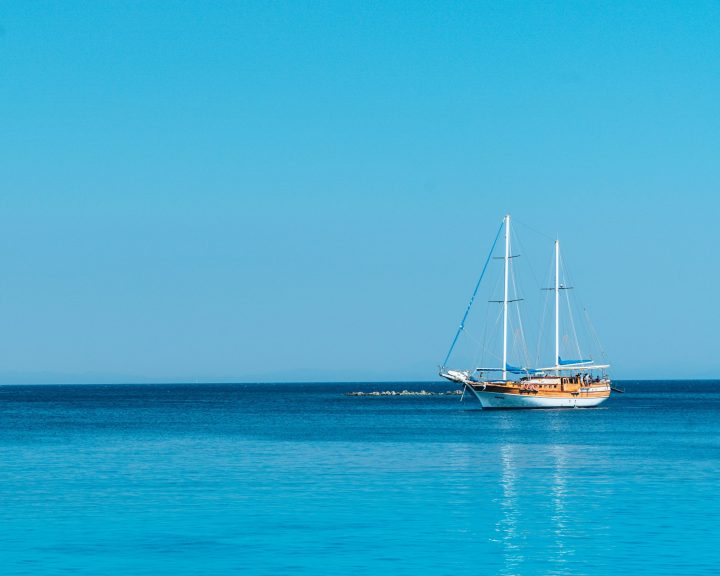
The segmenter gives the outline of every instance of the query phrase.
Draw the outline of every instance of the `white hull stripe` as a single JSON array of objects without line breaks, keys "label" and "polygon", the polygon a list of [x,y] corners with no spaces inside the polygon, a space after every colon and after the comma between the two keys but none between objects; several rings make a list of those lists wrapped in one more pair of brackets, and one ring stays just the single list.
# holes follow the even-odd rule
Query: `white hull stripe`
[{"label": "white hull stripe", "polygon": [[596,407],[609,397],[545,397],[534,395],[507,394],[494,392],[479,391],[469,387],[480,402],[483,408],[557,408]]}]

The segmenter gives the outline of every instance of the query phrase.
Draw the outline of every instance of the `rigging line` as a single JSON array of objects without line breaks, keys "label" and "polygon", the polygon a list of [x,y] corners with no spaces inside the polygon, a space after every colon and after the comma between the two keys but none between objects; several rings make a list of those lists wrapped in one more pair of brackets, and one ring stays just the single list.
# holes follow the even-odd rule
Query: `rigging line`
[{"label": "rigging line", "polygon": [[511,267],[511,278],[514,295],[516,299],[515,307],[521,339],[520,344],[520,348],[521,352],[524,357],[525,365],[529,366],[529,357],[522,320],[520,312],[520,307],[518,302],[520,294],[518,293],[516,277],[514,267]]},{"label": "rigging line", "polygon": [[565,291],[567,305],[568,315],[570,319],[570,323],[572,330],[575,344],[575,348],[577,352],[579,360],[580,359],[584,358],[580,349],[579,342],[576,329],[569,298],[569,291]]},{"label": "rigging line", "polygon": [[[579,359],[583,358],[580,348],[576,329],[569,298],[569,290],[565,290],[568,313],[573,334],[575,341],[575,345],[577,353],[578,353]],[[560,258],[562,269],[563,277],[567,277],[566,269],[563,257],[561,254]]]},{"label": "rigging line", "polygon": [[[523,254],[529,254],[520,240],[519,235],[513,230],[511,230],[511,234],[518,246],[519,252]],[[532,265],[532,258],[525,258],[525,260],[536,284],[536,285],[540,285],[539,282],[538,277]]]},{"label": "rigging line", "polygon": [[[543,309],[543,319],[538,326],[538,337],[536,349],[536,359],[535,366],[539,365],[540,361],[540,349],[544,328],[544,315],[547,310]],[[536,286],[541,287],[550,285],[546,283],[540,283],[539,278],[532,264],[532,258],[527,258],[526,260],[531,274]],[[528,344],[524,332],[524,326],[522,326],[523,330],[524,346],[524,351],[526,358],[526,365],[530,366],[530,353]],[[524,253],[528,253],[515,230],[512,230],[511,233],[517,242],[520,252]],[[523,225],[544,237],[551,238],[524,224]],[[546,295],[545,302],[545,306],[547,306],[548,299]],[[552,260],[550,269],[552,271]],[[537,316],[534,321],[537,322]],[[548,278],[551,278],[549,273]]]},{"label": "rigging line", "polygon": [[488,349],[486,352],[488,357],[488,363],[483,362],[474,364],[472,368],[479,366],[487,366],[487,364],[494,364],[495,361],[499,367],[502,363],[502,355],[492,351]]},{"label": "rigging line", "polygon": [[595,342],[601,354],[602,359],[606,361],[607,357],[606,354],[598,335],[592,322],[589,314],[586,308],[583,306],[583,311],[588,325],[590,329],[591,333],[595,340]]},{"label": "rigging line", "polygon": [[[568,308],[568,314],[570,317],[572,329],[575,337],[575,343],[579,358],[584,358],[583,354],[580,348],[580,340],[577,335],[576,325],[574,321],[574,317],[570,303],[570,299],[568,291],[566,291],[566,297]],[[571,277],[566,267],[563,254],[561,254],[560,258],[564,278],[566,279],[566,286],[572,286],[573,284]]]},{"label": "rigging line", "polygon": [[544,335],[544,330],[547,314],[549,298],[549,293],[546,293],[540,325],[540,329],[538,335],[536,347],[536,358],[535,365],[540,366],[541,345]]},{"label": "rigging line", "polygon": [[525,367],[530,365],[529,351],[527,345],[522,319],[519,308],[519,305],[516,305],[516,310],[518,318],[518,322],[520,334],[521,342],[521,349],[524,357]]},{"label": "rigging line", "polygon": [[483,323],[483,336],[481,353],[475,355],[476,363],[477,365],[478,356],[480,361],[479,365],[484,365],[485,357],[487,346],[487,333],[489,321],[490,313],[490,304],[488,301],[485,308],[485,315]]},{"label": "rigging line", "polygon": [[[491,344],[497,344],[500,339],[498,335],[500,325],[502,320],[503,314],[502,308],[498,307],[498,309],[495,316],[495,320],[492,332],[497,336],[491,340]],[[501,355],[495,352],[492,352],[492,350],[489,346],[487,349],[489,354],[497,359],[501,359]]]},{"label": "rigging line", "polygon": [[[497,312],[495,322],[493,328],[493,332],[497,334],[503,314],[502,308],[499,308]],[[485,353],[486,353],[498,360],[498,364],[502,364],[501,359],[501,355],[491,350],[493,349],[489,346],[485,348]],[[496,341],[493,341],[492,344],[496,344]]]},{"label": "rigging line", "polygon": [[472,306],[478,290],[492,256],[498,239],[502,230],[505,225],[505,221],[504,219],[498,230],[487,258],[484,265],[481,273],[471,297],[470,301],[460,324],[442,366],[446,365],[461,332],[463,331],[465,322]]},{"label": "rigging line", "polygon": [[482,347],[482,342],[470,331],[466,331],[465,334],[467,337],[469,339],[480,348]]},{"label": "rigging line", "polygon": [[[485,343],[481,344],[470,331],[465,331],[466,336],[480,346],[482,354],[481,360],[478,364],[478,357],[480,353],[475,354],[475,356],[471,365],[473,367],[486,365],[485,361],[485,356],[486,354],[498,361],[500,360],[500,356],[492,351]],[[495,328],[497,328],[502,317],[502,309],[500,309],[496,315]]]},{"label": "rigging line", "polygon": [[[577,302],[577,306],[583,310],[585,323],[581,324],[585,331],[585,335],[589,336],[592,341],[592,347],[591,354],[595,349],[599,352],[602,359],[606,361],[607,357],[599,337],[595,329],[586,307],[581,297],[582,295],[582,291],[576,291],[576,294],[573,295],[573,299]],[[570,285],[575,284],[567,270],[564,271],[567,277],[567,283]]]},{"label": "rigging line", "polygon": [[[541,345],[546,325],[547,311],[549,307],[550,296],[551,292],[546,290],[545,295],[542,318],[540,324],[540,328],[537,341],[536,360],[536,365],[540,366]],[[550,284],[553,271],[554,256],[551,257],[546,277],[546,283],[542,285],[546,286]]]},{"label": "rigging line", "polygon": [[500,366],[502,358],[501,359],[501,355],[492,353],[490,353],[490,356],[495,358],[494,359],[496,362],[497,360],[497,365]]},{"label": "rigging line", "polygon": [[513,222],[525,227],[537,234],[546,238],[552,241],[555,241],[555,238],[554,238],[519,220],[515,217],[513,217]]},{"label": "rigging line", "polygon": [[476,345],[474,354],[471,354],[471,366],[484,366],[485,355],[488,350],[486,342],[482,342],[477,338],[473,332],[465,329],[464,334],[472,343]]},{"label": "rigging line", "polygon": [[[488,340],[488,331],[491,325],[490,322],[490,316],[491,310],[496,310],[495,324],[492,325],[493,331],[498,327],[500,317],[502,316],[502,308],[493,306],[492,307],[490,302],[486,302],[486,310],[484,322],[483,341],[483,354],[479,365],[485,365],[485,353],[490,349],[490,345],[495,343],[494,341],[490,342]],[[495,283],[490,291],[490,294],[495,293],[502,277],[499,274],[496,278]]]},{"label": "rigging line", "polygon": [[487,343],[487,330],[490,304],[487,302],[485,309],[485,315],[483,323],[483,330],[482,347],[480,351],[476,356],[476,360],[479,356],[480,365],[484,365],[485,350]]}]

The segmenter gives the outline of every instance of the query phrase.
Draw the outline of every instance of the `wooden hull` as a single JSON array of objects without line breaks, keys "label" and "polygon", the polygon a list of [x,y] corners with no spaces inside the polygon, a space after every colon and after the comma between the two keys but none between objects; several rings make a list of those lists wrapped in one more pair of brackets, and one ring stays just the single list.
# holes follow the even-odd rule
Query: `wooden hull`
[{"label": "wooden hull", "polygon": [[478,400],[484,409],[555,408],[589,408],[598,406],[610,396],[611,390],[609,381],[605,380],[576,386],[569,385],[567,390],[564,386],[557,386],[561,389],[545,389],[541,386],[530,383],[521,384],[515,383],[477,383],[467,384],[467,387]]}]

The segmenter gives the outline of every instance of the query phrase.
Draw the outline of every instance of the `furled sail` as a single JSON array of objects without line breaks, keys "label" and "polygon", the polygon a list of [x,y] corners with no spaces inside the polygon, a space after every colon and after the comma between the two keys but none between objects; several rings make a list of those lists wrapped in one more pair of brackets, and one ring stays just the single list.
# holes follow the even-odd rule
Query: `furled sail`
[{"label": "furled sail", "polygon": [[532,368],[524,368],[513,366],[509,364],[506,364],[506,371],[516,374],[536,374],[542,371]]},{"label": "furled sail", "polygon": [[592,363],[592,359],[580,359],[568,360],[564,360],[558,356],[558,365],[563,366],[576,365]]}]

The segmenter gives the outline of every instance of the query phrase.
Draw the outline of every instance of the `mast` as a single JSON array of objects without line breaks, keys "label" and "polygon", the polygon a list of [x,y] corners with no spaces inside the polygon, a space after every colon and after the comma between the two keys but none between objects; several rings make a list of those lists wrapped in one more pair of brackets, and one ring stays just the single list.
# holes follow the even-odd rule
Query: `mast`
[{"label": "mast", "polygon": [[508,287],[509,265],[510,237],[510,216],[508,213],[505,218],[505,246],[504,269],[504,287],[503,310],[503,364],[502,368],[503,372],[503,380],[507,380],[507,338],[508,316]]},{"label": "mast", "polygon": [[559,337],[559,293],[560,289],[559,276],[559,240],[556,240],[555,245],[555,365],[560,366]]}]

